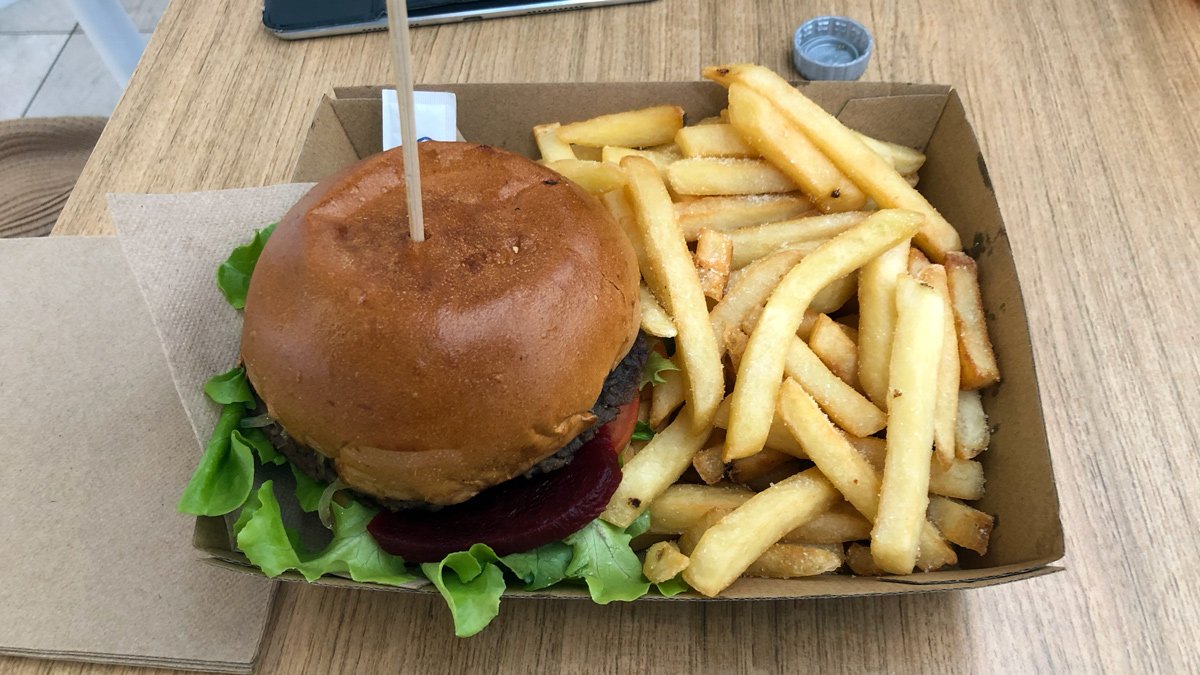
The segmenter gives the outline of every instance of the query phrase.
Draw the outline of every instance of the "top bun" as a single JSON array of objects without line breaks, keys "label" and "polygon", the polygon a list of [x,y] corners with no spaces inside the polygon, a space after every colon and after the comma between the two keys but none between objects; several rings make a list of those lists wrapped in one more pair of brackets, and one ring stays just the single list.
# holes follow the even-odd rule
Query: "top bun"
[{"label": "top bun", "polygon": [[590,411],[608,374],[629,350],[638,330],[638,270],[631,244],[603,206],[592,196],[553,171],[513,153],[477,144],[422,142],[420,152],[426,242],[410,240],[400,148],[366,158],[317,184],[281,219],[257,263],[247,295],[241,349],[248,377],[273,418],[298,442],[332,459],[340,479],[355,490],[384,499],[453,504],[528,470],[596,422]]}]

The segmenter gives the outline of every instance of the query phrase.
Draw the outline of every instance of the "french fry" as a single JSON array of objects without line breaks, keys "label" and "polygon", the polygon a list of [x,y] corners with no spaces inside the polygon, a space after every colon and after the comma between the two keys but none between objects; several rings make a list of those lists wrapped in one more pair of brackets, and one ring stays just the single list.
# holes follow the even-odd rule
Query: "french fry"
[{"label": "french fry", "polygon": [[787,479],[757,494],[706,530],[692,551],[688,568],[683,572],[685,581],[693,588],[711,598],[727,587],[768,549],[786,534],[828,509],[841,498],[838,493],[817,469],[810,469]]},{"label": "french fry", "polygon": [[716,115],[703,118],[696,123],[696,125],[727,124],[720,115]]},{"label": "french fry", "polygon": [[863,267],[859,274],[858,294],[859,310],[859,363],[859,381],[863,390],[872,401],[885,410],[887,405],[888,375],[893,337],[896,320],[896,305],[895,300],[897,279],[904,273],[909,246],[906,242],[886,251]]},{"label": "french fry", "polygon": [[987,449],[990,442],[990,430],[987,417],[984,411],[978,389],[958,392],[958,414],[956,420],[956,456],[962,459],[972,459]]},{"label": "french fry", "polygon": [[918,249],[910,247],[909,251],[908,272],[910,276],[918,277],[922,270],[931,264],[927,257]]},{"label": "french fry", "polygon": [[697,429],[708,427],[724,394],[724,380],[720,354],[708,315],[708,309],[692,259],[676,220],[670,199],[658,173],[650,161],[640,157],[626,157],[621,165],[628,175],[627,193],[636,214],[649,267],[654,270],[647,282],[673,318],[678,334],[676,340],[678,361],[684,373],[693,427]]},{"label": "french fry", "polygon": [[728,291],[722,299],[711,311],[709,316],[711,325],[715,335],[722,338],[730,328],[745,326],[748,316],[765,302],[780,281],[804,256],[803,252],[793,251],[780,251],[749,265],[733,280],[728,285]]},{"label": "french fry", "polygon": [[679,574],[688,566],[689,560],[674,542],[664,541],[653,544],[647,549],[643,565],[643,575],[650,581],[654,583],[663,583],[675,578]]},{"label": "french fry", "polygon": [[575,159],[564,159],[547,163],[547,167],[561,174],[592,194],[600,194],[622,188],[625,183],[624,173],[617,167],[603,162]]},{"label": "french fry", "polygon": [[913,148],[898,144],[879,140],[858,132],[853,133],[874,152],[884,159],[900,174],[906,176],[916,173],[924,164],[926,157],[923,153]]},{"label": "french fry", "polygon": [[736,83],[728,85],[730,123],[751,146],[795,183],[810,198],[820,211],[828,213],[861,209],[867,200],[863,191],[823,154],[796,124],[790,121],[772,102],[749,87]]},{"label": "french fry", "polygon": [[981,499],[985,491],[985,479],[982,466],[978,461],[970,460],[956,459],[948,467],[943,467],[937,462],[933,462],[930,473],[929,492],[938,495],[971,501]]},{"label": "french fry", "polygon": [[[776,450],[787,454],[799,459],[806,459],[807,455],[786,428],[780,419],[773,417],[764,450]],[[714,425],[718,428],[727,429],[729,421],[729,402],[727,398],[718,409],[717,414],[714,419]],[[759,455],[761,452],[736,461],[746,460]]]},{"label": "french fry", "polygon": [[623,467],[621,482],[601,516],[603,520],[623,528],[630,524],[660,495],[690,467],[692,458],[704,445],[711,431],[708,427],[698,429],[694,428],[688,416],[681,414],[674,422],[656,436],[635,456]]},{"label": "french fry", "polygon": [[[788,378],[782,386],[778,407],[779,414],[789,431],[806,451],[822,473],[865,518],[877,524],[881,516],[880,490],[881,482],[877,471],[830,422],[817,406],[816,401],[793,380]],[[919,541],[920,557],[913,562],[923,569],[935,569],[953,562],[953,553],[931,525],[918,518],[915,530],[914,547]]]},{"label": "french fry", "polygon": [[777,411],[786,426],[821,471],[852,505],[870,520],[875,520],[878,506],[879,479],[869,462],[853,449],[817,406],[817,401],[795,380],[790,377],[782,384]]},{"label": "french fry", "polygon": [[564,142],[558,135],[559,123],[538,124],[532,129],[542,160],[548,162],[576,159],[575,154],[568,143]]},{"label": "french fry", "polygon": [[690,556],[704,533],[732,511],[731,509],[713,508],[699,517],[687,530],[683,532],[677,542],[681,551]]},{"label": "french fry", "polygon": [[694,455],[692,459],[692,465],[705,484],[710,485],[716,484],[724,478],[725,466],[721,459],[721,445],[706,447]]},{"label": "french fry", "polygon": [[624,190],[615,190],[604,193],[600,197],[601,201],[625,233],[635,253],[643,279],[648,280],[653,273],[653,271],[647,261],[642,235],[638,227],[636,216]]},{"label": "french fry", "polygon": [[947,283],[945,267],[934,263],[920,272],[918,279],[936,290],[943,303],[943,331],[942,348],[937,377],[937,396],[935,408],[934,435],[935,456],[943,465],[947,465],[955,458],[956,424],[959,394],[960,364],[955,326]]},{"label": "french fry", "polygon": [[602,149],[598,147],[579,145],[570,145],[577,159],[596,162],[602,162]]},{"label": "french fry", "polygon": [[717,123],[697,125],[680,129],[675,138],[675,143],[686,157],[759,158],[759,153],[744,142],[741,136],[731,125],[720,123],[718,118]]},{"label": "french fry", "polygon": [[769,430],[790,344],[794,339],[810,301],[825,286],[857,269],[884,251],[908,239],[923,221],[921,214],[896,210],[885,210],[874,214],[855,227],[839,235],[805,258],[783,278],[767,302],[751,336],[732,395],[730,423],[727,433],[725,459],[729,461],[754,454],[762,448]]},{"label": "french fry", "polygon": [[857,389],[858,385],[857,366],[858,348],[842,326],[831,319],[825,314],[819,314],[808,339],[809,346],[813,352],[829,369],[834,374],[851,387]]},{"label": "french fry", "polygon": [[794,378],[796,384],[811,395],[830,418],[851,435],[862,437],[871,435],[883,429],[887,422],[885,413],[836,375],[819,359],[802,339],[794,337],[786,355],[785,372],[789,378]]},{"label": "french fry", "polygon": [[[942,466],[938,460],[931,458],[929,485],[929,493],[961,499],[972,500],[983,498],[985,483],[982,465],[977,461],[954,459],[949,466]],[[871,437],[862,438],[847,436],[846,440],[868,461],[877,472],[882,472],[886,453],[886,442],[882,439]]]},{"label": "french fry", "polygon": [[857,576],[881,576],[887,573],[876,565],[869,546],[857,543],[853,543],[846,547],[846,562],[852,573]]},{"label": "french fry", "polygon": [[793,455],[772,449],[768,447],[752,456],[734,461],[730,466],[729,474],[732,481],[741,485],[748,485],[782,466],[797,460]]},{"label": "french fry", "polygon": [[854,449],[870,463],[877,473],[882,473],[886,454],[886,440],[874,437],[855,437],[847,434],[846,439]]},{"label": "french fry", "polygon": [[856,295],[858,276],[857,272],[852,272],[832,282],[815,295],[809,304],[809,311],[817,314],[824,313],[832,313],[837,311]]},{"label": "french fry", "polygon": [[828,214],[745,227],[729,231],[733,246],[733,268],[741,268],[781,247],[804,242],[822,242],[841,233],[865,219],[870,214],[860,211]]},{"label": "french fry", "polygon": [[982,302],[975,261],[964,253],[946,255],[946,272],[958,336],[958,344],[961,366],[961,388],[966,389],[979,389],[998,382],[1000,378],[999,370],[988,334]]},{"label": "french fry", "polygon": [[705,485],[676,484],[669,487],[650,505],[650,526],[648,532],[662,534],[681,534],[690,528],[705,514],[714,509],[731,511],[750,499],[754,493],[744,488],[726,483],[711,486]]},{"label": "french fry", "polygon": [[671,143],[683,123],[683,109],[677,106],[663,105],[643,109],[599,116],[588,120],[562,125],[558,130],[558,137],[566,143],[593,147],[620,146],[640,148]]},{"label": "french fry", "polygon": [[783,537],[781,543],[814,544],[834,544],[869,539],[871,527],[871,523],[849,504],[844,502],[835,506],[792,531]]},{"label": "french fry", "polygon": [[720,345],[722,349],[727,355],[735,373],[740,364],[741,356],[749,339],[748,334],[739,327],[730,327],[725,330],[724,334],[721,338]]},{"label": "french fry", "polygon": [[793,459],[773,468],[769,471],[749,479],[744,483],[746,487],[756,492],[760,492],[804,470],[807,466],[802,460]]},{"label": "french fry", "polygon": [[654,385],[651,394],[651,403],[648,422],[651,427],[657,428],[684,403],[686,389],[681,371],[677,370],[661,371],[660,376],[664,381]]},{"label": "french fry", "polygon": [[813,327],[815,326],[816,320],[819,314],[810,309],[806,311],[802,318],[800,326],[797,330],[796,336],[803,340],[809,340]]},{"label": "french fry", "polygon": [[687,239],[692,242],[698,237],[700,230],[707,228],[727,231],[747,226],[795,218],[811,212],[814,208],[808,199],[797,194],[759,195],[724,197],[704,197],[675,205],[676,216]]},{"label": "french fry", "polygon": [[887,451],[879,495],[879,508],[872,533],[871,546],[876,563],[883,569],[894,574],[909,574],[916,564],[920,537],[927,506],[938,374],[943,335],[944,307],[938,293],[932,288],[904,274],[899,280],[896,292],[898,313],[889,374]]},{"label": "french fry", "polygon": [[653,336],[667,338],[676,337],[677,331],[672,320],[653,294],[643,282],[639,291],[641,320],[641,329],[646,333]]},{"label": "french fry", "polygon": [[928,512],[930,518],[947,540],[982,555],[986,554],[994,520],[993,516],[956,501],[942,497],[935,496],[930,498]]},{"label": "french fry", "polygon": [[695,262],[704,295],[718,301],[723,297],[730,273],[733,250],[733,243],[727,234],[716,230],[703,229],[698,237],[695,258]]},{"label": "french fry", "polygon": [[786,117],[799,126],[807,137],[856,185],[882,209],[898,208],[921,213],[926,217],[914,241],[934,262],[941,262],[948,252],[961,250],[961,241],[957,232],[891,165],[863,143],[852,131],[774,72],[759,66],[740,64],[705,68],[702,75],[727,87],[736,82],[743,84],[774,102]]},{"label": "french fry", "polygon": [[[750,499],[756,493],[741,487],[723,483],[712,486],[681,484],[672,485],[650,505],[650,525],[648,533],[660,535],[679,535],[689,530],[704,516],[711,511],[726,513],[733,510]],[[870,524],[849,504],[843,501],[786,534],[780,542],[802,544],[833,544],[869,538]]]},{"label": "french fry", "polygon": [[819,575],[835,571],[843,565],[844,555],[840,545],[825,545],[780,543],[771,546],[745,570],[744,576],[784,579]]},{"label": "french fry", "polygon": [[601,161],[618,165],[624,157],[637,155],[651,160],[664,176],[668,166],[682,157],[677,147],[672,145],[643,149],[638,149],[619,146],[605,146],[601,151]]},{"label": "french fry", "polygon": [[654,272],[648,263],[642,239],[633,210],[623,190],[613,190],[600,195],[600,199],[626,234],[635,253],[643,280],[639,290],[641,322],[641,329],[648,334],[658,337],[677,337],[677,330],[670,316],[647,286],[645,281],[653,277]]},{"label": "french fry", "polygon": [[769,163],[762,160],[717,158],[687,158],[672,163],[667,170],[667,176],[672,189],[678,194],[703,196],[726,195],[754,195],[788,193],[796,190],[797,186],[785,175]]},{"label": "french fry", "polygon": [[598,162],[602,161],[602,153],[600,148],[580,145],[573,145],[571,147],[577,159]]}]

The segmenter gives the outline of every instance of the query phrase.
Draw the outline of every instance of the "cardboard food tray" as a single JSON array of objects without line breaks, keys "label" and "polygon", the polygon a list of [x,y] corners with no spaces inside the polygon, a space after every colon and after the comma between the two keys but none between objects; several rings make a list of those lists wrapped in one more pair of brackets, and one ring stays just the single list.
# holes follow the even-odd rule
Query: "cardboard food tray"
[{"label": "cardboard food tray", "polygon": [[[872,83],[801,83],[806,94],[851,127],[878,138],[922,149],[929,159],[920,171],[920,190],[959,231],[969,253],[977,259],[986,315],[1004,381],[984,392],[983,401],[994,429],[990,449],[981,456],[987,480],[987,495],[974,505],[997,518],[987,556],[960,549],[960,569],[895,577],[874,578],[831,575],[790,580],[740,579],[715,600],[858,596],[976,588],[1045,575],[1063,568],[1049,565],[1064,556],[1063,537],[1025,310],[1010,246],[983,158],[959,97],[951,87],[938,85]],[[419,88],[454,92],[458,96],[459,128],[466,139],[537,157],[531,126],[548,121],[572,121],[612,112],[666,103],[682,105],[691,121],[717,114],[727,101],[724,89],[707,82],[669,83],[606,83],[434,85]],[[292,177],[295,182],[317,181],[361,158],[380,151],[381,109],[379,87],[342,88],[320,101]],[[194,545],[212,556],[211,564],[260,575],[231,544],[226,519],[198,518]],[[396,588],[326,577],[314,582],[322,585],[413,592],[434,592],[430,587]],[[586,598],[586,592],[574,587],[531,592],[508,589],[506,596],[527,597]],[[703,599],[690,592],[672,600]],[[303,580],[291,572],[280,578]]]}]

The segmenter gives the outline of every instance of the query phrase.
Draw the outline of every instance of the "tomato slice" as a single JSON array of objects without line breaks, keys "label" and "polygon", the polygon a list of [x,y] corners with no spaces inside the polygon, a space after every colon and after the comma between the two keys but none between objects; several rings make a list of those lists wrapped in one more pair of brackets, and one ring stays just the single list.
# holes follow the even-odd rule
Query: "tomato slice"
[{"label": "tomato slice", "polygon": [[636,427],[640,405],[640,396],[636,391],[633,399],[619,408],[617,416],[597,431],[597,436],[605,436],[615,452],[620,453],[628,446]]}]

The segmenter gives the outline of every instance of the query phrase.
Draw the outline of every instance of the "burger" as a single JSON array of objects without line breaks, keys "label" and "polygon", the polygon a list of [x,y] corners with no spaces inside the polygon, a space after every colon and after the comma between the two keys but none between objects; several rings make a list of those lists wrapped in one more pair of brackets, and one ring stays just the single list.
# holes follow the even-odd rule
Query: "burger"
[{"label": "burger", "polygon": [[469,143],[422,142],[419,146],[426,241],[411,240],[400,149],[371,156],[316,184],[278,223],[258,258],[246,295],[240,354],[271,444],[301,472],[380,508],[369,529],[385,550],[412,562],[434,561],[476,543],[488,544],[500,555],[534,548],[577,531],[600,513],[619,481],[616,453],[625,446],[636,422],[638,386],[648,350],[639,332],[639,272],[630,241],[598,199],[551,170],[506,150]]}]

